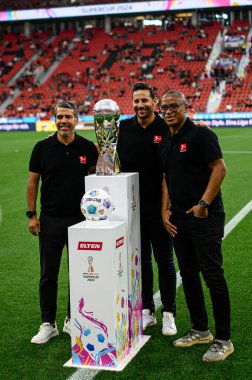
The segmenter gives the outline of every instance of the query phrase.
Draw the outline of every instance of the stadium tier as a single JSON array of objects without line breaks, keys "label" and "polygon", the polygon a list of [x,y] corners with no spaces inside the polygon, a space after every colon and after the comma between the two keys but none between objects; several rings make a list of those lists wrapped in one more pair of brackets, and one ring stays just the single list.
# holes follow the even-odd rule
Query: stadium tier
[{"label": "stadium tier", "polygon": [[[218,103],[214,110],[219,112],[252,111],[252,92],[251,83],[252,67],[251,40],[252,30],[247,20],[236,20],[230,27],[225,29],[217,22],[203,22],[196,26],[179,20],[171,22],[165,29],[151,25],[141,29],[134,27],[115,27],[109,34],[102,28],[95,27],[87,29],[67,29],[54,36],[49,31],[33,32],[29,38],[23,35],[2,32],[1,36],[4,49],[0,57],[0,84],[2,91],[1,100],[6,102],[6,107],[2,109],[1,116],[8,117],[36,116],[42,118],[50,117],[52,107],[61,99],[74,99],[78,105],[82,115],[91,115],[94,103],[101,98],[112,98],[120,104],[122,114],[132,114],[131,87],[135,81],[146,81],[157,89],[157,94],[160,96],[170,89],[181,90],[186,96],[191,113],[200,113],[208,111],[209,99],[218,98]],[[213,55],[218,41],[219,49],[218,54]],[[241,90],[243,95],[241,100]]]}]

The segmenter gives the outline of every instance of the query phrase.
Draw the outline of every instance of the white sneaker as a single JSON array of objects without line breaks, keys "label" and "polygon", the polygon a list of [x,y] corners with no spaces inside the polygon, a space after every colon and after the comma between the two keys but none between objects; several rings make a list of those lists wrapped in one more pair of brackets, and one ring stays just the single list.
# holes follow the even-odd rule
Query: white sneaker
[{"label": "white sneaker", "polygon": [[143,309],[142,311],[143,327],[143,331],[147,327],[155,325],[157,323],[156,318],[153,312],[151,314],[149,309]]},{"label": "white sneaker", "polygon": [[59,334],[56,323],[55,322],[54,326],[49,323],[44,323],[40,326],[38,334],[34,336],[31,340],[31,343],[39,344],[43,344],[47,342],[52,338],[59,335]]},{"label": "white sneaker", "polygon": [[177,331],[174,318],[173,313],[167,312],[163,312],[163,316],[162,321],[163,324],[162,329],[162,334],[166,336],[171,336],[176,334],[177,332]]},{"label": "white sneaker", "polygon": [[67,317],[66,316],[64,323],[63,332],[64,332],[70,335],[71,337],[71,319]]}]

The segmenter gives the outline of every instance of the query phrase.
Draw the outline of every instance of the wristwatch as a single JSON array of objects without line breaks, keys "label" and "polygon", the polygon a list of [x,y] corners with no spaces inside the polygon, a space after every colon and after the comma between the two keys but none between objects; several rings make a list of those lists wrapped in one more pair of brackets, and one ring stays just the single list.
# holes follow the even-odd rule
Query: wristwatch
[{"label": "wristwatch", "polygon": [[205,200],[201,199],[200,199],[198,203],[199,206],[203,208],[208,208],[209,206],[209,205]]},{"label": "wristwatch", "polygon": [[38,214],[36,213],[38,212],[34,211],[27,210],[26,212],[26,216],[30,219],[34,216]]}]

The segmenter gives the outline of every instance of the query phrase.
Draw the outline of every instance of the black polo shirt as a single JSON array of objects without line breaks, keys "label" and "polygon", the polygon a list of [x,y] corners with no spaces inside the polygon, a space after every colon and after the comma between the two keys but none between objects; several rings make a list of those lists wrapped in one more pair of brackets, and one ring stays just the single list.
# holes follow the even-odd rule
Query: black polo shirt
[{"label": "black polo shirt", "polygon": [[[163,141],[160,147],[160,155],[163,168],[167,180],[172,209],[174,212],[183,213],[198,203],[206,189],[211,173],[208,163],[223,157],[218,141],[217,136],[209,128],[196,126],[188,117],[186,121],[179,133],[171,136],[170,132]],[[212,212],[223,212],[223,205],[220,190],[208,209]]]},{"label": "black polo shirt", "polygon": [[136,116],[121,121],[120,124],[119,137],[117,147],[122,172],[139,172],[140,192],[140,209],[141,213],[152,213],[156,214],[161,212],[162,188],[162,169],[160,165],[158,153],[158,147],[163,137],[168,131],[168,127],[158,113],[155,113],[155,118],[152,124],[145,128],[142,127],[138,122]]},{"label": "black polo shirt", "polygon": [[52,137],[44,139],[36,144],[32,152],[29,165],[30,172],[40,173],[42,182],[41,187],[41,212],[47,215],[65,217],[69,217],[81,215],[80,206],[81,199],[85,192],[84,185],[84,177],[88,174],[89,168],[96,165],[98,155],[97,150],[94,144],[86,139],[76,134],[73,142],[68,145],[61,144],[57,138],[57,132]]}]

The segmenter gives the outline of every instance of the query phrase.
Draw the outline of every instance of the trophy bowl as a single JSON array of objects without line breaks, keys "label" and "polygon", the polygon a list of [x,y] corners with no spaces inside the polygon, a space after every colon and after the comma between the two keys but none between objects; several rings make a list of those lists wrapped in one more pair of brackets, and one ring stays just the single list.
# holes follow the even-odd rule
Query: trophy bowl
[{"label": "trophy bowl", "polygon": [[119,120],[120,114],[120,109],[118,104],[114,101],[110,99],[104,99],[95,103],[93,111],[94,115],[109,116],[110,114],[113,118],[118,117]]}]

